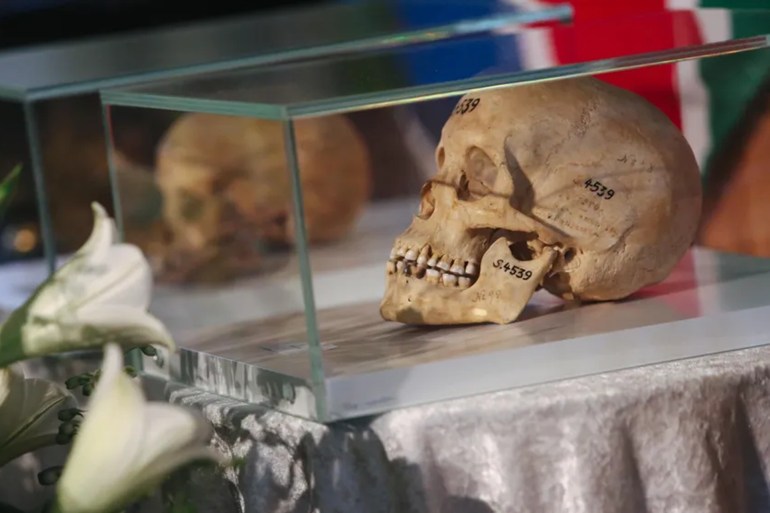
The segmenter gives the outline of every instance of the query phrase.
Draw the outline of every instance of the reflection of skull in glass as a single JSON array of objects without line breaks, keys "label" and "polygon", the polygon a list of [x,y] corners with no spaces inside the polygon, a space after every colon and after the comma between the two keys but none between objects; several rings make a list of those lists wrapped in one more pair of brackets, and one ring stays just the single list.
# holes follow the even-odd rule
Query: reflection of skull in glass
[{"label": "reflection of skull in glass", "polygon": [[[164,196],[164,215],[172,240],[163,265],[165,276],[183,280],[198,279],[224,279],[260,268],[261,244],[292,244],[294,235],[291,182],[286,159],[282,124],[275,121],[204,114],[188,114],[178,119],[164,137],[157,154],[157,180]],[[369,195],[371,174],[368,151],[362,138],[350,121],[343,115],[298,120],[294,123],[308,237],[310,243],[334,241],[344,236],[352,229]]]},{"label": "reflection of skull in glass", "polygon": [[380,308],[384,318],[410,324],[507,323],[515,320],[539,286],[566,299],[617,300],[666,277],[693,242],[700,213],[701,199],[700,175],[694,155],[683,136],[664,114],[640,97],[594,78],[580,78],[471,93],[462,98],[446,123],[436,153],[438,173],[423,186],[420,208],[411,225],[396,241],[387,266],[387,288]]}]

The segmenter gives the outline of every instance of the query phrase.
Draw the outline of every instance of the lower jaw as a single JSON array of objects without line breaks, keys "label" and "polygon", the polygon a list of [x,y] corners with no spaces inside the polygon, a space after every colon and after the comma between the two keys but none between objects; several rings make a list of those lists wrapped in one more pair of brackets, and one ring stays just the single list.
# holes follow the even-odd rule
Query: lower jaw
[{"label": "lower jaw", "polygon": [[497,316],[493,313],[494,301],[484,293],[484,286],[479,284],[482,280],[478,279],[471,285],[465,288],[445,286],[402,274],[394,274],[387,277],[386,290],[380,305],[380,314],[386,320],[412,325],[448,325],[504,322],[496,320]]},{"label": "lower jaw", "polygon": [[450,289],[437,284],[433,284],[403,275],[391,275],[388,279],[385,293],[380,306],[380,314],[386,320],[399,322],[412,325],[440,325],[459,324],[471,322],[486,322],[484,316],[475,315],[475,320],[468,319],[465,294],[473,288],[462,289],[456,288]]},{"label": "lower jaw", "polygon": [[[511,254],[508,241],[500,237],[482,256],[477,280],[469,287],[464,289],[445,287],[406,275],[398,274],[388,276],[386,290],[380,306],[381,316],[386,320],[415,325],[446,325],[488,323],[507,324],[517,319],[539,285],[546,271],[550,269],[556,256],[556,251],[548,247],[539,255],[530,260],[520,261]],[[504,271],[494,262],[508,261],[529,273],[527,280],[519,280]]]}]

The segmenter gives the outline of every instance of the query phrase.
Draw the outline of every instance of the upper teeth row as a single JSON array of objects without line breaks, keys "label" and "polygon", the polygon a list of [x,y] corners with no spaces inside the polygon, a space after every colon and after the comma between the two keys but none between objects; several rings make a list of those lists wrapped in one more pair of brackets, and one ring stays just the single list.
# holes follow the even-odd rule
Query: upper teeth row
[{"label": "upper teeth row", "polygon": [[460,276],[464,275],[471,276],[476,276],[478,272],[478,263],[473,260],[465,261],[461,259],[453,259],[445,255],[432,255],[430,246],[425,245],[419,252],[413,248],[392,248],[390,255],[390,260],[396,261],[402,259],[408,262],[412,262],[416,263],[418,267],[424,267],[442,270]]},{"label": "upper teeth row", "polygon": [[440,283],[445,286],[467,288],[475,281],[478,273],[478,265],[474,260],[465,261],[461,259],[453,259],[446,256],[432,255],[430,247],[425,245],[419,253],[415,249],[403,248],[393,249],[386,267],[389,274],[405,274],[420,279],[424,278],[430,283]]}]

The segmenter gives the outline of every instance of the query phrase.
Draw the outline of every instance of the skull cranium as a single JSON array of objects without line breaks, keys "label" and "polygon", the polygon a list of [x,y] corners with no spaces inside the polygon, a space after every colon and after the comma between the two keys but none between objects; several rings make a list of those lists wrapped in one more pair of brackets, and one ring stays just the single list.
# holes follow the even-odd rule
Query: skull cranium
[{"label": "skull cranium", "polygon": [[383,318],[410,324],[508,323],[516,320],[534,292],[541,287],[565,299],[617,300],[666,277],[693,242],[700,214],[701,200],[700,173],[692,151],[682,134],[664,114],[639,96],[594,78],[587,77],[471,93],[461,99],[444,126],[436,152],[437,174],[422,187],[420,208],[411,225],[397,238],[387,266],[387,286],[380,308]]},{"label": "skull cranium", "polygon": [[[282,124],[276,121],[233,116],[195,113],[182,115],[169,129],[158,148],[156,178],[164,199],[163,217],[170,233],[170,245],[162,259],[162,276],[169,281],[222,281],[263,269],[263,256],[266,245],[290,245],[294,242],[295,228],[292,206],[291,177],[286,158]],[[308,239],[310,243],[332,242],[345,237],[354,227],[369,197],[372,171],[369,152],[362,135],[346,116],[336,115],[296,120],[294,125]]]}]

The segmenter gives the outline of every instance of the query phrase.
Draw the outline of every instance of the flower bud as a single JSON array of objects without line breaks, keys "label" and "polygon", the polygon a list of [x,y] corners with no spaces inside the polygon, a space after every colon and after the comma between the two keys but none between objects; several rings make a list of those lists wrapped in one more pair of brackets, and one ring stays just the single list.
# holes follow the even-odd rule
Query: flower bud
[{"label": "flower bud", "polygon": [[71,390],[76,388],[82,385],[81,381],[82,377],[81,375],[77,375],[69,378],[65,381],[65,385],[67,389]]},{"label": "flower bud", "polygon": [[67,422],[73,420],[77,416],[81,414],[81,410],[77,408],[67,408],[69,409],[64,409],[59,412],[57,416],[59,420],[63,422]]},{"label": "flower bud", "polygon": [[58,480],[61,475],[63,467],[61,466],[56,466],[45,469],[38,474],[38,482],[44,486],[48,486],[56,484]]},{"label": "flower bud", "polygon": [[70,422],[65,422],[60,425],[58,433],[62,435],[70,437],[74,434],[76,429],[76,425]]}]

